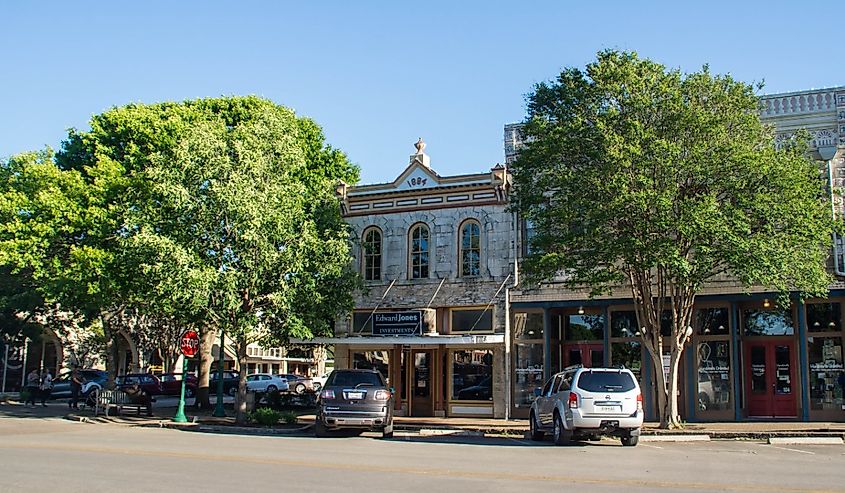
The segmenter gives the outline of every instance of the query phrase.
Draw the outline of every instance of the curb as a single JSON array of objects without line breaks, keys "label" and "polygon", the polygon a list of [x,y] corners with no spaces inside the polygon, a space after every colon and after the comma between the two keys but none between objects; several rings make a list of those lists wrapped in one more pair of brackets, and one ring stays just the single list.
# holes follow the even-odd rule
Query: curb
[{"label": "curb", "polygon": [[649,442],[690,442],[711,441],[711,436],[707,434],[679,434],[671,435],[665,434],[667,435],[640,435],[640,441]]},{"label": "curb", "polygon": [[771,445],[845,445],[845,440],[840,437],[770,437],[767,442]]}]

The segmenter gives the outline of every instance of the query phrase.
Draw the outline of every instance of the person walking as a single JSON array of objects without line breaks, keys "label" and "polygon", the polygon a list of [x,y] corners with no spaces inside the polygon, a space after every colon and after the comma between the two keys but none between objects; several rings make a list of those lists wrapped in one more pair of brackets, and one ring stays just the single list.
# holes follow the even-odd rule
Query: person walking
[{"label": "person walking", "polygon": [[44,407],[47,407],[46,400],[48,400],[50,396],[53,387],[52,382],[52,376],[49,370],[45,368],[41,377],[40,390],[41,405]]},{"label": "person walking", "polygon": [[39,373],[37,369],[33,369],[27,376],[25,385],[27,393],[27,397],[25,401],[25,406],[27,406],[31,403],[33,407],[35,406],[37,395],[38,397],[40,386],[40,378]]},{"label": "person walking", "polygon": [[79,409],[78,404],[80,393],[85,382],[84,378],[79,370],[78,366],[74,366],[71,376],[70,382],[71,398],[68,404],[69,408],[75,409]]}]

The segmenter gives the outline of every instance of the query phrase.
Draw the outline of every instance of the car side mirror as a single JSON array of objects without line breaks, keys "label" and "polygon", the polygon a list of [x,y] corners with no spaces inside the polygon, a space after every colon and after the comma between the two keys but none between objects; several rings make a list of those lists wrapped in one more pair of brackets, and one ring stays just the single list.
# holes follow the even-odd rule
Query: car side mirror
[{"label": "car side mirror", "polygon": [[540,397],[542,394],[542,389],[538,387],[539,388],[535,388],[533,393],[535,397]]}]

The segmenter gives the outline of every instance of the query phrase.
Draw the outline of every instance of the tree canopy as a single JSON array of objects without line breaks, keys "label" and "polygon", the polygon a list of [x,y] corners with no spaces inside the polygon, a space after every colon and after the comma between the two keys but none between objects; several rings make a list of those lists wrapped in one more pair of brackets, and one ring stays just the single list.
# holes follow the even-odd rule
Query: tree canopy
[{"label": "tree canopy", "polygon": [[566,68],[554,81],[539,83],[528,97],[528,115],[523,130],[526,143],[512,167],[515,184],[514,206],[533,226],[532,253],[524,265],[530,279],[561,282],[576,288],[588,287],[594,296],[627,286],[635,306],[643,341],[654,363],[656,382],[662,382],[660,319],[664,310],[672,311],[672,374],[658,397],[663,424],[677,423],[675,392],[677,363],[687,340],[695,295],[709,282],[722,277],[737,279],[744,287],[759,285],[785,294],[796,291],[806,295],[825,296],[831,279],[826,269],[833,225],[824,173],[808,156],[807,142],[800,137],[777,147],[772,128],[761,123],[755,87],[724,75],[712,75],[706,66],[699,72],[684,74],[633,54],[604,50],[586,69]]}]

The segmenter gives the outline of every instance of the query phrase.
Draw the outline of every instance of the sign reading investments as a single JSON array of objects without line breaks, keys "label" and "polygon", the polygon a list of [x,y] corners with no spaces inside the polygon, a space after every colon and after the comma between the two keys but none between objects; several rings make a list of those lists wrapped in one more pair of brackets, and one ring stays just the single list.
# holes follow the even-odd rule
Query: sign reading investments
[{"label": "sign reading investments", "polygon": [[406,336],[419,335],[421,332],[421,312],[417,311],[409,311],[405,312],[392,312],[374,313],[373,320],[372,335],[383,335]]}]

